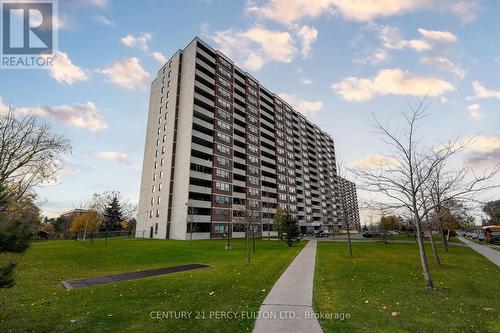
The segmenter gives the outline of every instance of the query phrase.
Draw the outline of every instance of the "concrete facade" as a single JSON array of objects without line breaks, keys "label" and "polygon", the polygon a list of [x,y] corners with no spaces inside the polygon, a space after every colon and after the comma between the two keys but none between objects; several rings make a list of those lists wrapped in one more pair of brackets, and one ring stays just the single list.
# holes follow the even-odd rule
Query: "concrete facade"
[{"label": "concrete facade", "polygon": [[236,237],[243,237],[242,216],[251,216],[257,236],[273,235],[271,224],[277,207],[281,206],[297,218],[303,231],[332,228],[338,221],[339,186],[336,169],[334,143],[333,139],[276,95],[259,84],[258,80],[236,66],[234,62],[196,37],[187,47],[175,53],[160,70],[152,83],[138,212],[137,237],[156,238],[189,239],[192,226],[193,239]]}]

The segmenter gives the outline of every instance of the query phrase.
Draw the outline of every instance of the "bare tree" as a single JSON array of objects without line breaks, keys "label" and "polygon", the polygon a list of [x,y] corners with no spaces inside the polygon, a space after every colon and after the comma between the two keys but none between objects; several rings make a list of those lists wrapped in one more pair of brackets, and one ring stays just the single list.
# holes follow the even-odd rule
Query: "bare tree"
[{"label": "bare tree", "polygon": [[10,106],[8,112],[0,116],[0,183],[5,189],[2,194],[2,199],[12,203],[20,200],[25,194],[30,192],[35,187],[56,180],[56,174],[61,168],[59,158],[64,154],[71,152],[71,146],[66,138],[52,133],[48,125],[39,122],[37,118],[30,114],[20,117],[15,112]]},{"label": "bare tree", "polygon": [[185,205],[188,205],[187,216],[187,222],[189,226],[189,235],[190,233],[189,243],[190,247],[191,245],[193,233],[194,231],[195,233],[193,222],[194,224],[194,219],[195,217],[198,213],[198,211],[196,207],[189,206],[188,204]]},{"label": "bare tree", "polygon": [[[428,290],[433,288],[433,284],[427,261],[423,240],[423,234],[424,222],[429,213],[435,210],[437,206],[431,199],[430,190],[433,184],[431,180],[440,166],[445,165],[448,160],[467,146],[467,142],[463,142],[458,139],[436,147],[425,147],[416,135],[418,123],[424,118],[427,107],[424,99],[419,99],[415,107],[410,106],[410,111],[402,115],[406,125],[401,130],[391,130],[389,126],[381,123],[378,119],[374,117],[375,127],[382,136],[384,141],[392,150],[390,157],[394,163],[387,163],[374,167],[362,167],[351,170],[363,183],[363,189],[369,192],[376,193],[385,199],[376,204],[387,209],[405,211],[410,214],[415,226],[421,264]],[[480,192],[492,187],[488,185],[481,186],[498,172],[498,167],[480,177],[470,174],[473,178],[465,184],[453,181],[448,185],[454,184],[454,189],[447,197],[447,201],[457,197],[471,198]],[[457,177],[463,173],[459,172],[453,174]]]},{"label": "bare tree", "polygon": [[253,245],[253,253],[255,253],[255,249],[254,228],[256,224],[257,220],[260,216],[260,211],[258,211],[258,207],[254,207],[251,205],[247,204],[243,210],[233,210],[233,219],[238,225],[242,226],[245,234],[245,244],[247,252],[247,263],[251,263],[251,256],[252,248],[250,245],[250,238],[252,235]]}]

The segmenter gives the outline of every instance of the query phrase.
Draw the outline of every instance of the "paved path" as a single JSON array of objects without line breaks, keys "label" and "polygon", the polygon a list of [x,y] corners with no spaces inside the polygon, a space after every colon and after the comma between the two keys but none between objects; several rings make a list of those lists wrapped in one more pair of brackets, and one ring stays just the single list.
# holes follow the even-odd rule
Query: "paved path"
[{"label": "paved path", "polygon": [[461,237],[458,237],[461,241],[467,245],[475,251],[479,253],[499,267],[500,267],[500,251],[497,251],[487,246],[478,244],[476,243]]},{"label": "paved path", "polygon": [[62,281],[62,285],[68,289],[77,289],[102,284],[133,280],[153,276],[170,274],[180,272],[197,269],[212,267],[205,264],[196,264],[190,264],[163,268],[130,272],[110,275],[97,277],[80,279],[76,280]]},{"label": "paved path", "polygon": [[288,333],[318,333],[322,332],[321,328],[318,321],[309,315],[315,314],[312,307],[313,285],[313,281],[315,265],[316,247],[316,240],[311,240],[307,244],[282,275],[273,287],[261,306],[259,311],[260,315],[256,322],[253,333],[285,332]]}]

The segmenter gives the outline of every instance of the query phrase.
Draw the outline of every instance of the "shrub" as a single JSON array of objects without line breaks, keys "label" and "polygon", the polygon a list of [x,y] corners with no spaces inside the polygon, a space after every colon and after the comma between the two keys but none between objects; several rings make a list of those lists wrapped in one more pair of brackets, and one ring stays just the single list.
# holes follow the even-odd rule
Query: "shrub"
[{"label": "shrub", "polygon": [[0,288],[8,288],[13,286],[15,282],[13,277],[14,269],[16,265],[14,263],[10,262],[5,264],[0,264]]}]

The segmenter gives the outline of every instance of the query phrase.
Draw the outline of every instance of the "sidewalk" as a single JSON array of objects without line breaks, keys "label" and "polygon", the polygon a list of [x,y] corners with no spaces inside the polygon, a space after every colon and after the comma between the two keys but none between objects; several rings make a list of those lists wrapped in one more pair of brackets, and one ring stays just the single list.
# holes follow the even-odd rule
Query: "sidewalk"
[{"label": "sidewalk", "polygon": [[461,237],[458,237],[461,241],[467,245],[475,251],[482,255],[489,260],[495,264],[499,267],[500,267],[500,252],[490,248],[490,247],[478,244],[468,240]]},{"label": "sidewalk", "polygon": [[299,332],[318,333],[322,332],[319,322],[313,317],[314,311],[312,307],[313,280],[315,267],[316,245],[316,240],[311,240],[308,243],[278,280],[269,293],[260,308],[260,315],[256,322],[253,331],[254,333],[285,332],[290,333]]}]

